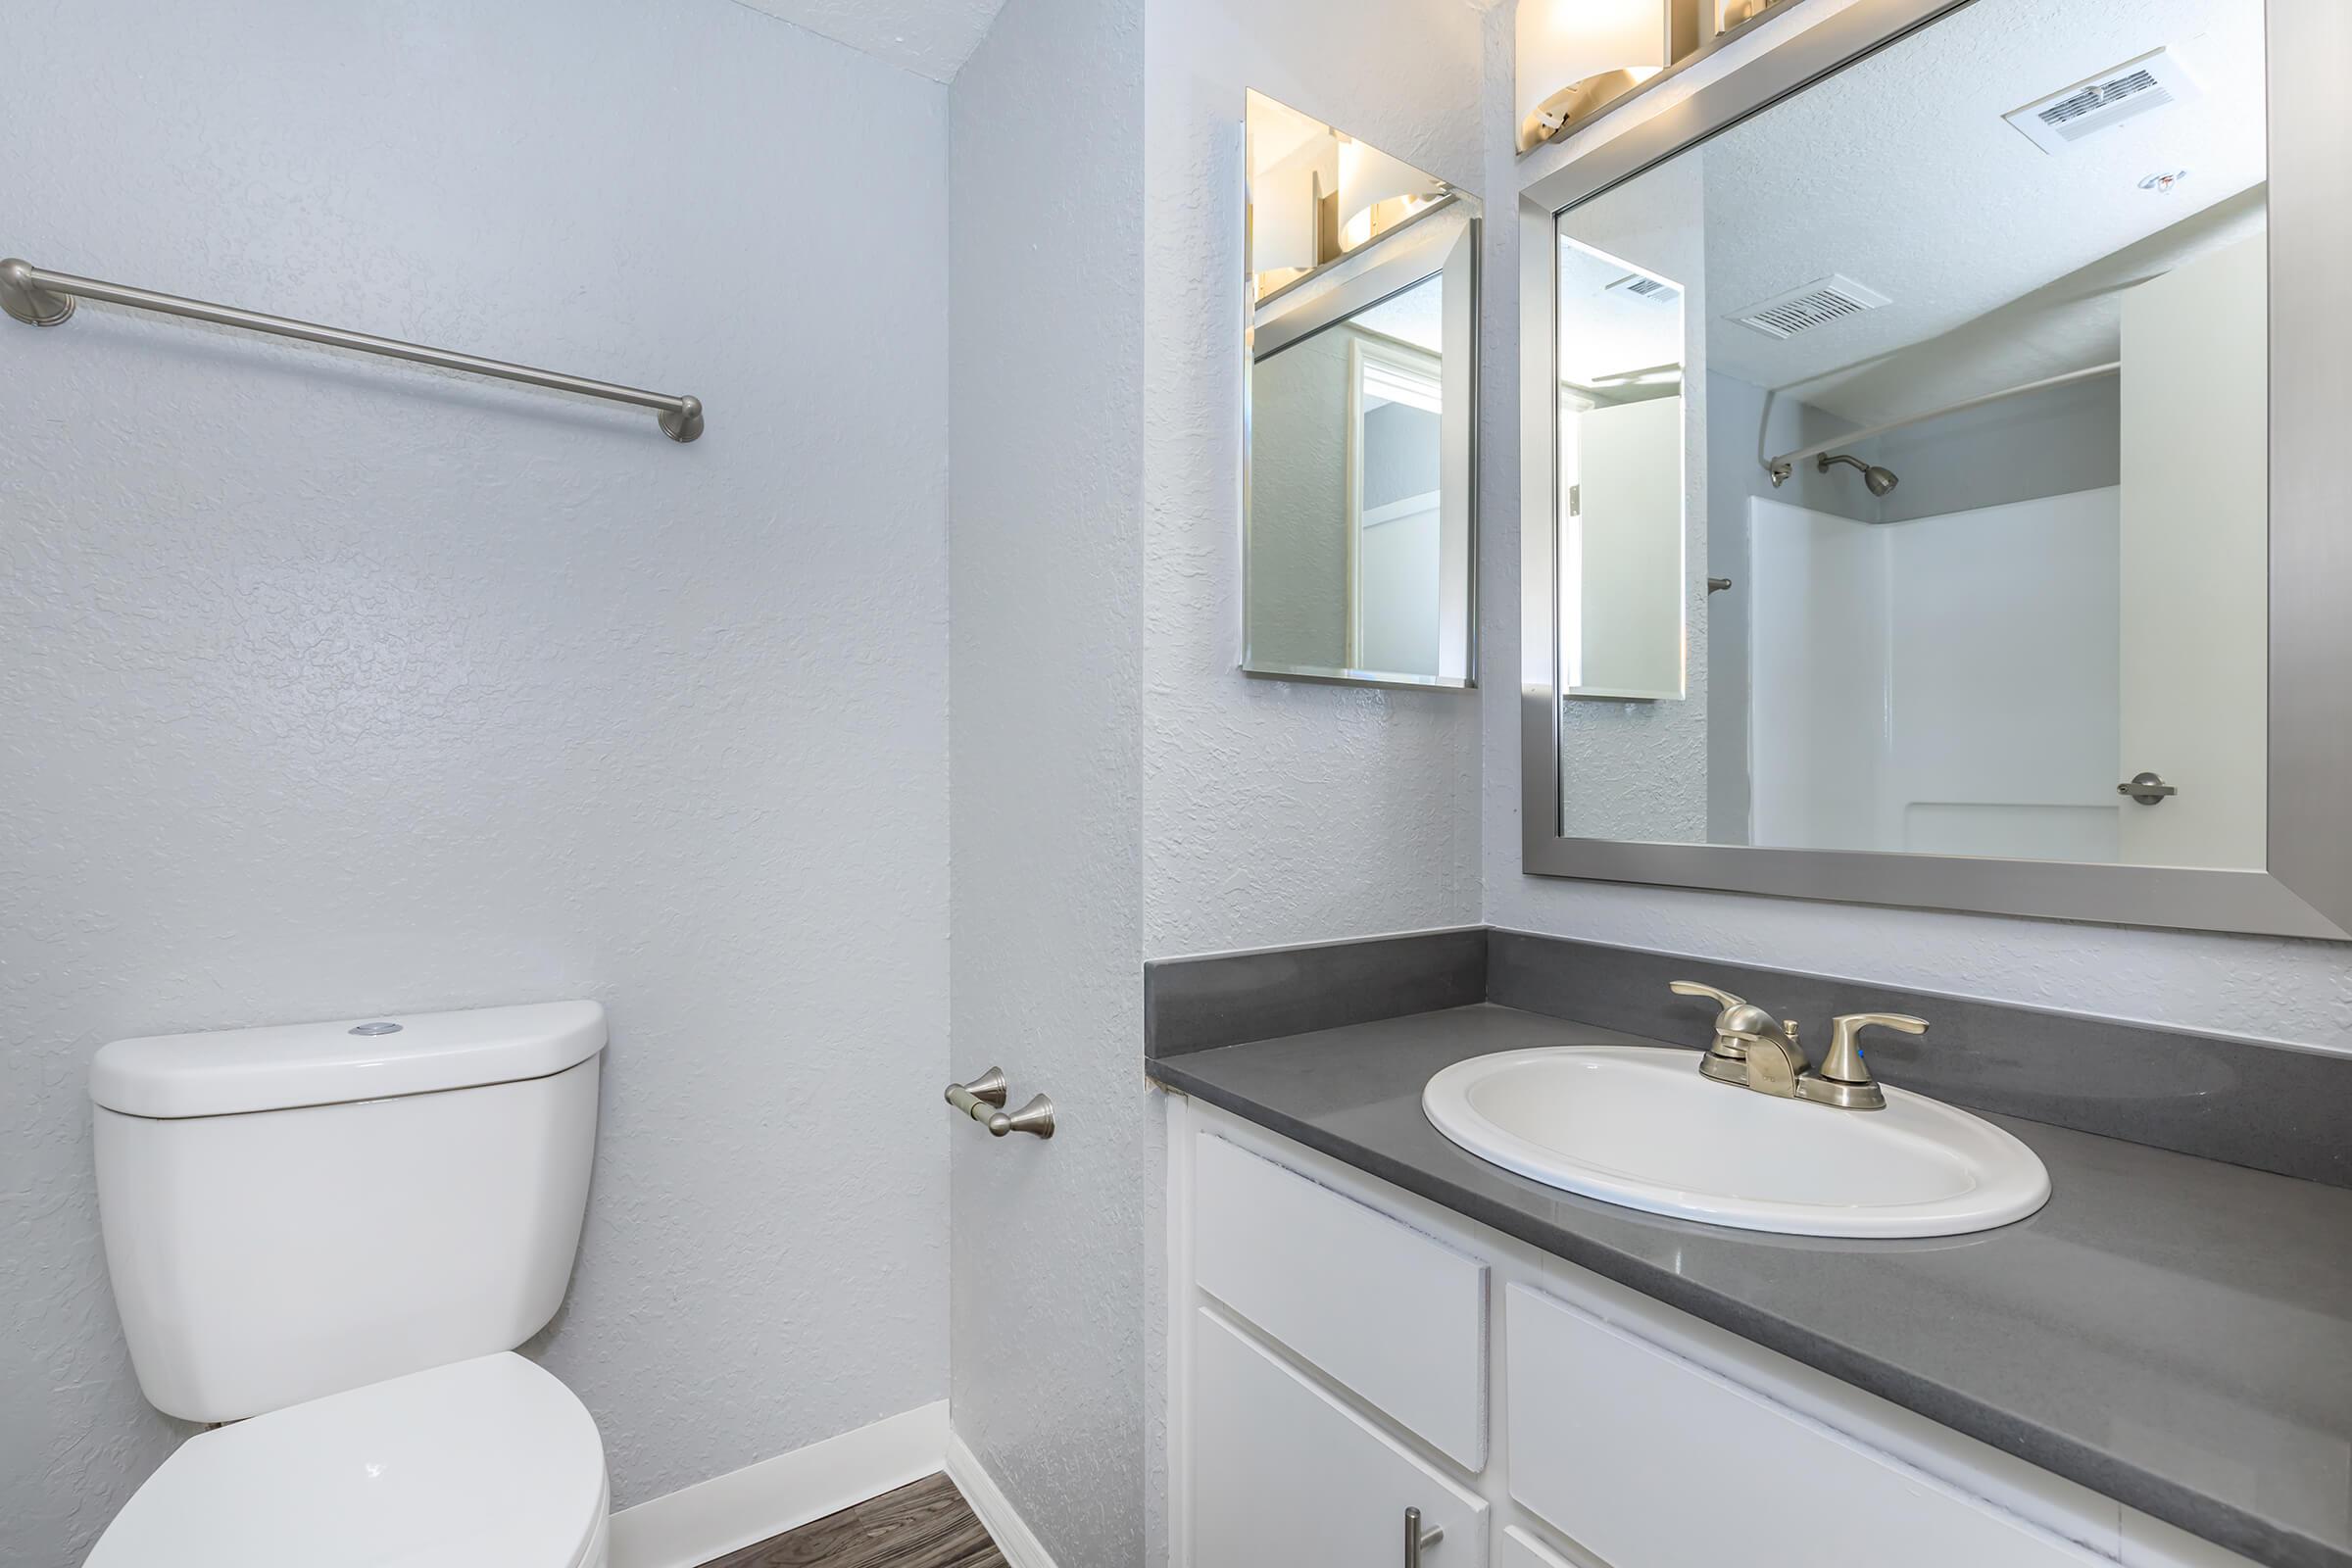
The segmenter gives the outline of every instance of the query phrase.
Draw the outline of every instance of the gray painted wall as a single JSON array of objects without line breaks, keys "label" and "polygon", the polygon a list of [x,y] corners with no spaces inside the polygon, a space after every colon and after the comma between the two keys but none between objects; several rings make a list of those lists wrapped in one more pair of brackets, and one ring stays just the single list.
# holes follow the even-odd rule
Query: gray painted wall
[{"label": "gray painted wall", "polygon": [[1348,365],[1352,328],[1341,324],[1258,361],[1251,368],[1250,384],[1252,462],[1250,475],[1249,563],[1251,659],[1259,665],[1339,668],[1347,664],[1348,529],[1345,476],[1348,454]]},{"label": "gray painted wall", "polygon": [[[1878,521],[1893,522],[2119,485],[2122,444],[2120,377],[2108,376],[2024,395],[1887,433],[1869,442],[1865,460],[1890,467],[1902,481],[1895,491],[1878,502]],[[1841,468],[1848,489],[1868,497],[1857,473]]]},{"label": "gray painted wall", "polygon": [[952,1059],[966,1074],[1001,1061],[1019,1099],[1044,1089],[1058,1106],[1055,1138],[996,1140],[932,1113],[952,1152],[952,1417],[956,1430],[1062,1565],[1140,1563],[1145,1550],[1145,1237],[1158,1164],[1150,1092],[1141,1079],[1141,605],[1144,158],[1134,126],[1145,89],[1142,0],[1011,0],[951,91],[952,441]]},{"label": "gray painted wall", "polygon": [[603,999],[613,1024],[596,1188],[570,1300],[536,1351],[594,1410],[623,1506],[941,1397],[947,1390],[946,1159],[937,1097],[946,1065],[946,91],[741,7],[639,0],[416,0],[390,8],[240,0],[195,9],[93,0],[12,9],[0,72],[9,247],[48,265],[702,395],[711,416],[699,445],[671,445],[642,414],[88,308],[55,331],[0,327],[0,727],[14,754],[0,807],[0,1149],[11,1243],[0,1250],[0,1561],[71,1564],[182,1433],[143,1404],[125,1358],[100,1254],[83,1089],[90,1053],[122,1035],[578,996]]},{"label": "gray painted wall", "polygon": [[1364,419],[1366,430],[1362,503],[1368,512],[1406,498],[1433,494],[1440,489],[1442,466],[1441,415],[1394,402],[1368,412]]}]

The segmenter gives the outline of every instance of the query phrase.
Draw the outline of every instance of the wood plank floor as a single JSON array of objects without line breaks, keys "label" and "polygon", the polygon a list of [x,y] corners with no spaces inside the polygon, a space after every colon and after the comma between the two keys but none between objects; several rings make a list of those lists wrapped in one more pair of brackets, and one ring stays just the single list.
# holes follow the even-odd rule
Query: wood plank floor
[{"label": "wood plank floor", "polygon": [[1005,1561],[946,1474],[936,1475],[712,1561],[704,1568],[1006,1568]]}]

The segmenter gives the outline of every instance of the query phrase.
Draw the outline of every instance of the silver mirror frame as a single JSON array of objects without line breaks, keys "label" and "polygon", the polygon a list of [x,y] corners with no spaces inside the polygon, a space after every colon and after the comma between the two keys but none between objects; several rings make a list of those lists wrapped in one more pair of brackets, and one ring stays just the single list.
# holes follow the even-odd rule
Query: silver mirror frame
[{"label": "silver mirror frame", "polygon": [[2352,57],[2352,7],[2341,0],[2268,0],[2271,580],[2267,869],[2230,870],[1598,840],[1561,835],[1556,460],[1550,395],[1558,374],[1552,239],[1557,214],[1649,169],[1974,0],[1858,0],[1802,31],[1784,24],[1681,101],[1608,139],[1568,136],[1526,160],[1521,204],[1522,658],[1521,662],[1523,870],[1526,874],[2127,925],[2352,940],[2352,472],[2341,460],[2342,431],[2352,425],[2352,267],[2351,99],[2341,91],[2340,63]]}]

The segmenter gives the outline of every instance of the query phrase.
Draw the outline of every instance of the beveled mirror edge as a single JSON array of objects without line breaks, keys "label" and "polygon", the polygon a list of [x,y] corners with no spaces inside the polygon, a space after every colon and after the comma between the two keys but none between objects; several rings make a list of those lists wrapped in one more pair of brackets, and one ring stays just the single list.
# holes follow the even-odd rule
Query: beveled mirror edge
[{"label": "beveled mirror edge", "polygon": [[[2352,143],[2352,107],[2332,75],[2352,49],[2352,9],[2332,0],[2268,0],[2270,213],[2271,577],[2267,869],[2230,870],[1582,839],[1560,834],[1560,736],[1556,583],[1556,464],[1546,403],[1557,375],[1555,269],[1547,266],[1556,214],[1666,160],[1974,0],[1859,0],[1766,52],[1726,64],[1725,74],[1581,154],[1574,136],[1554,145],[1569,161],[1532,170],[1521,193],[1522,614],[1521,700],[1523,873],[1534,875],[2135,926],[2352,941],[2352,490],[2332,455],[2352,417],[2352,358],[2330,350],[2335,334],[2280,332],[2278,321],[2352,319],[2352,181],[2341,148]],[[2277,680],[2278,669],[2341,670],[2343,679]]]},{"label": "beveled mirror edge", "polygon": [[[1244,247],[1241,310],[1243,324],[1240,469],[1241,642],[1236,667],[1246,677],[1261,680],[1425,692],[1477,691],[1482,643],[1478,563],[1482,499],[1479,475],[1481,365],[1478,323],[1483,322],[1483,210],[1479,200],[1457,189],[1408,221],[1258,301],[1252,297],[1247,242]],[[1250,579],[1251,477],[1251,369],[1257,361],[1343,321],[1350,315],[1443,273],[1458,263],[1467,281],[1469,333],[1461,375],[1470,392],[1470,409],[1458,441],[1463,448],[1466,569],[1462,674],[1420,677],[1398,672],[1283,664],[1251,658]],[[1326,306],[1348,284],[1379,278],[1374,297],[1334,316]],[[1269,347],[1260,344],[1269,326],[1257,318],[1278,300],[1286,303],[1276,318],[1291,322]],[[1245,167],[1243,201],[1249,200]],[[1451,214],[1461,226],[1441,220]]]},{"label": "beveled mirror edge", "polygon": [[[2352,142],[2352,106],[2342,89],[2341,67],[2352,55],[2352,9],[2335,0],[2268,0],[2270,159],[2269,270],[2272,554],[2268,824],[2271,872],[2332,920],[2339,938],[2352,931],[2352,490],[2341,456],[2343,433],[2352,422],[2352,365],[2344,323],[2352,320],[2352,168],[2343,155]],[[2278,322],[2335,323],[2335,331],[2281,331]],[[2281,670],[2321,670],[2334,677],[2280,681]]]},{"label": "beveled mirror edge", "polygon": [[1254,363],[1345,322],[1444,273],[1466,231],[1475,235],[1479,215],[1476,201],[1455,193],[1435,204],[1425,214],[1292,284],[1247,311],[1250,326],[1249,360]]}]

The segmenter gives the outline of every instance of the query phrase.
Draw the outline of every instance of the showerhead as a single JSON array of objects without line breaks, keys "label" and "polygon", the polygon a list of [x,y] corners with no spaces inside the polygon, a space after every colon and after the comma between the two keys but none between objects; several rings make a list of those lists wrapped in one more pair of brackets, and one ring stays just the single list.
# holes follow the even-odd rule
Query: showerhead
[{"label": "showerhead", "polygon": [[1899,482],[1898,475],[1886,467],[1869,465],[1847,454],[1823,454],[1817,461],[1817,470],[1826,473],[1836,463],[1850,466],[1863,473],[1866,486],[1874,497],[1884,497],[1895,489]]}]

